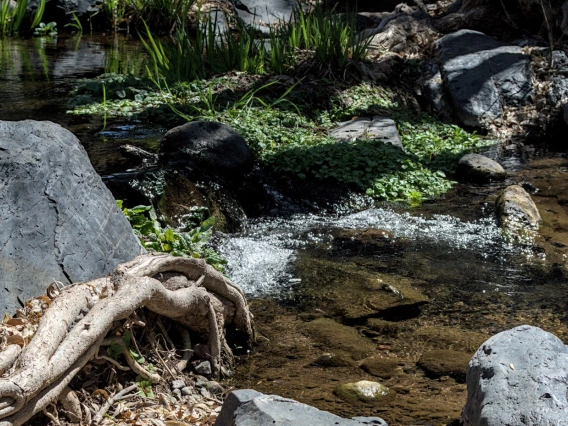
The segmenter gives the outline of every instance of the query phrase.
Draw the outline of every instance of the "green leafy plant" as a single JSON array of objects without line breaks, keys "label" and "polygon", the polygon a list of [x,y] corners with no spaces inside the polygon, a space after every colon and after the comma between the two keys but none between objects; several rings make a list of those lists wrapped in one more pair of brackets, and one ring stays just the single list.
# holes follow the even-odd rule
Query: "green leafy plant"
[{"label": "green leafy plant", "polygon": [[137,206],[129,209],[123,207],[122,201],[118,199],[117,204],[122,210],[142,244],[147,250],[168,253],[174,256],[202,258],[217,269],[223,272],[226,261],[211,248],[207,246],[212,234],[212,229],[215,223],[215,218],[211,217],[204,221],[198,226],[186,231],[178,231],[168,227],[163,227],[158,220],[155,210],[150,206]]},{"label": "green leafy plant", "polygon": [[34,29],[34,36],[44,37],[47,36],[53,37],[57,35],[57,23],[52,21],[46,24],[42,22]]}]

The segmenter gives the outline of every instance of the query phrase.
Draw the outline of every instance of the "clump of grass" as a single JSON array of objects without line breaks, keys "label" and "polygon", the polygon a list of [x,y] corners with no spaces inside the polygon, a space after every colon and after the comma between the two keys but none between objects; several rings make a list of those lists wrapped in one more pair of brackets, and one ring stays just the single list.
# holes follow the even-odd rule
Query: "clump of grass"
[{"label": "clump of grass", "polygon": [[146,25],[146,37],[141,38],[151,57],[151,61],[148,72],[155,81],[164,80],[170,83],[195,80],[230,71],[241,71],[253,74],[275,73],[280,74],[290,71],[296,67],[301,66],[303,72],[314,72],[321,77],[344,77],[347,70],[365,59],[369,41],[358,38],[355,31],[354,15],[337,16],[330,11],[318,8],[315,13],[308,14],[300,9],[295,14],[295,18],[285,25],[270,29],[268,40],[258,39],[254,30],[235,23],[236,31],[229,31],[219,34],[215,18],[209,15],[203,20],[199,14],[194,34],[186,25],[179,25],[174,38],[161,40],[154,36]]},{"label": "clump of grass", "polygon": [[[20,32],[23,21],[26,17],[28,0],[18,0],[14,8],[11,0],[0,0],[0,37],[11,36]],[[33,30],[40,24],[45,7],[45,0],[41,0],[38,5],[38,8],[34,16],[30,30]]]}]

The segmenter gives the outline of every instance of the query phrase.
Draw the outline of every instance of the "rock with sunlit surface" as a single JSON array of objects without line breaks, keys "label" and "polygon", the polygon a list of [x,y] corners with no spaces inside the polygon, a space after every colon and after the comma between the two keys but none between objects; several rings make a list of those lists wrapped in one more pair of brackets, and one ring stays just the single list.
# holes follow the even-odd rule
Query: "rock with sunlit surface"
[{"label": "rock with sunlit surface", "polygon": [[367,403],[376,402],[391,396],[392,394],[389,388],[377,382],[364,380],[354,383],[349,383],[339,386],[335,391],[336,395],[347,402],[354,402],[358,401]]},{"label": "rock with sunlit surface", "polygon": [[466,154],[459,160],[458,169],[458,173],[462,179],[482,183],[497,180],[503,180],[506,176],[506,172],[500,164],[493,160],[481,154]]},{"label": "rock with sunlit surface", "polygon": [[289,426],[310,425],[325,426],[329,425],[344,426],[360,426],[364,425],[389,426],[383,419],[376,417],[355,417],[351,419],[346,419],[325,411],[320,410],[294,400],[275,395],[266,395],[250,389],[235,390],[229,394],[216,421],[214,426]]},{"label": "rock with sunlit surface", "polygon": [[496,208],[497,216],[500,226],[504,228],[515,232],[525,229],[537,231],[542,221],[542,219],[537,207],[527,191],[518,185],[511,185],[502,192],[496,201]]},{"label": "rock with sunlit surface", "polygon": [[463,426],[508,426],[512,425],[535,426],[568,426],[568,403],[567,399],[568,377],[568,347],[554,335],[536,327],[525,325],[495,335],[485,342],[478,350],[470,362],[467,374],[468,399],[462,413]]},{"label": "rock with sunlit surface", "polygon": [[87,281],[108,275],[117,265],[133,259],[144,251],[135,235],[128,221],[117,206],[113,197],[93,168],[85,151],[78,140],[72,133],[55,123],[27,120],[18,122],[0,121],[0,315],[6,311],[13,313],[23,302],[43,294],[50,283],[56,280],[66,285],[77,282]]},{"label": "rock with sunlit surface", "polygon": [[388,117],[374,116],[376,117],[359,117],[346,122],[340,123],[339,126],[331,131],[331,136],[335,139],[346,142],[353,142],[359,140],[365,140],[380,141],[393,147],[404,150],[397,127],[396,122]]}]

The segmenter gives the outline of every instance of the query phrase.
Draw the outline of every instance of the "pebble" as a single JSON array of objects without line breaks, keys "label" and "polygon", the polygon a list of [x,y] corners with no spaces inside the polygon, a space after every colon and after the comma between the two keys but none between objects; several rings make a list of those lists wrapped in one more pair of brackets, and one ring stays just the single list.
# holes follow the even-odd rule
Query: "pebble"
[{"label": "pebble", "polygon": [[205,388],[211,392],[212,394],[219,395],[223,394],[224,390],[224,389],[218,382],[214,381],[207,381],[209,382],[205,383]]},{"label": "pebble", "polygon": [[211,365],[209,361],[203,361],[195,366],[194,368],[197,373],[201,375],[207,375],[205,376],[211,375],[212,371],[211,369]]},{"label": "pebble", "polygon": [[171,382],[171,385],[172,389],[176,390],[177,389],[181,389],[185,387],[186,385],[185,381],[180,379],[179,380],[175,380]]},{"label": "pebble", "polygon": [[187,386],[181,389],[181,393],[184,395],[189,395],[193,394],[193,387],[189,386]]}]

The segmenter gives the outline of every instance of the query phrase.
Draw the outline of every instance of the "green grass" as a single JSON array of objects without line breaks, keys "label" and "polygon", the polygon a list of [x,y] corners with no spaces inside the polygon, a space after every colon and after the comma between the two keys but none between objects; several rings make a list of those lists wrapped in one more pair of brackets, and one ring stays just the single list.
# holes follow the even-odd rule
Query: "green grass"
[{"label": "green grass", "polygon": [[[302,101],[303,89],[300,85],[278,92],[273,84],[257,84],[248,89],[238,90],[238,77],[225,77],[174,86],[171,91],[148,95],[155,103],[149,109],[145,98],[140,101],[130,100],[124,110],[116,107],[126,100],[107,100],[107,111],[140,118],[148,114],[154,121],[171,119],[174,115],[170,108],[186,120],[201,119],[224,122],[239,131],[248,142],[262,164],[279,174],[302,179],[337,181],[378,199],[395,200],[408,200],[414,204],[425,198],[435,197],[446,192],[453,184],[451,178],[462,155],[488,146],[493,143],[456,126],[440,122],[426,114],[414,111],[404,97],[395,91],[364,83],[335,90],[332,85],[320,82],[321,97],[330,101],[327,106],[319,110]],[[360,115],[366,116],[381,115],[391,117],[397,124],[405,152],[378,141],[364,140],[349,143],[336,141],[329,137],[330,130],[338,123]],[[101,104],[74,111],[80,113],[101,112]],[[116,92],[116,86],[111,86],[111,91]]]},{"label": "green grass", "polygon": [[300,10],[295,13],[295,18],[288,23],[271,29],[267,40],[257,38],[255,30],[236,23],[232,23],[236,30],[217,34],[217,23],[208,14],[206,18],[198,14],[196,26],[193,32],[186,24],[180,23],[173,38],[158,39],[146,25],[142,40],[151,58],[147,69],[149,76],[159,84],[163,81],[173,83],[205,78],[230,71],[239,71],[254,74],[300,72],[304,74],[309,72],[321,77],[343,79],[351,68],[355,70],[360,62],[366,57],[369,40],[361,40],[355,35],[355,14],[347,14],[340,17],[331,11],[318,8],[314,13],[307,14]]},{"label": "green grass", "polygon": [[[12,36],[20,32],[23,23],[27,14],[27,8],[28,0],[18,0],[15,7],[12,7],[12,4],[10,0],[0,0],[0,37],[8,36]],[[45,0],[41,0],[38,5],[38,8],[33,18],[33,21],[29,30],[33,30],[40,24],[45,7]]]}]

